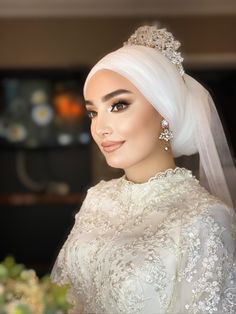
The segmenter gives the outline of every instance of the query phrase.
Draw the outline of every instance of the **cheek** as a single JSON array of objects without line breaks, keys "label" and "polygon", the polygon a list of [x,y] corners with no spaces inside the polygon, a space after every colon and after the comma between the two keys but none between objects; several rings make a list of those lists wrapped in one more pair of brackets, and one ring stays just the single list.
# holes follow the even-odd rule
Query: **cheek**
[{"label": "cheek", "polygon": [[98,137],[95,131],[95,127],[93,122],[91,121],[90,129],[93,140],[98,144]]},{"label": "cheek", "polygon": [[135,140],[138,147],[141,145],[147,146],[152,145],[157,142],[156,139],[158,136],[160,129],[159,124],[160,126],[160,121],[159,116],[151,111],[152,112],[145,112],[140,113],[140,115],[131,121],[130,122],[129,127],[131,138],[131,139]]},{"label": "cheek", "polygon": [[[114,115],[111,120],[112,130],[112,138],[118,140],[125,140],[126,142],[124,146],[121,150],[116,153],[110,155],[103,152],[101,148],[100,148],[102,152],[105,156],[107,163],[112,167],[125,169],[131,165],[136,163],[145,158],[149,155],[155,152],[158,145],[158,138],[160,130],[160,117],[157,112],[149,111],[141,111],[137,113],[137,111],[133,114],[126,115],[122,115],[122,122],[118,115]],[[98,136],[95,131],[95,126],[92,121],[90,129],[92,137],[99,147],[100,140]]]},{"label": "cheek", "polygon": [[102,150],[100,146],[100,141],[98,136],[96,132],[95,133],[95,128],[93,122],[92,124],[92,120],[91,122],[90,129],[91,135],[95,143],[102,152]]}]

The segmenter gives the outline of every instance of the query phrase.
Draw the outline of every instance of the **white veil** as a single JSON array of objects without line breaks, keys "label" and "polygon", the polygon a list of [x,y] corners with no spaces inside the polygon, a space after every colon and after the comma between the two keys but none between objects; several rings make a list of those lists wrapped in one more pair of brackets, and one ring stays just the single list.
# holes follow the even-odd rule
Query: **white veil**
[{"label": "white veil", "polygon": [[231,207],[236,207],[232,200],[236,189],[236,171],[224,131],[213,100],[207,90],[193,78],[187,74],[181,76],[175,65],[159,52],[155,49],[149,47],[133,45],[131,46],[125,46],[115,51],[110,53],[100,60],[91,70],[86,80],[84,87],[84,91],[86,90],[87,82],[95,72],[102,69],[106,69],[114,71],[122,75],[132,82],[155,108],[168,122],[174,137],[171,144],[174,157],[178,157],[184,155],[188,156],[199,152],[199,182],[204,186],[214,195]]}]

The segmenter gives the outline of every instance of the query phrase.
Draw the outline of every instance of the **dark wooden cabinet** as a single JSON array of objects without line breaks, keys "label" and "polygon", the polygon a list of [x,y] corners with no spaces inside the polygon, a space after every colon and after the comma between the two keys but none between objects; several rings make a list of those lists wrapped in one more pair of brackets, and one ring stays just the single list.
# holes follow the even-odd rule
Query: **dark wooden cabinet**
[{"label": "dark wooden cabinet", "polygon": [[5,149],[0,151],[0,172],[1,176],[0,185],[0,244],[0,261],[7,255],[13,255],[17,261],[25,264],[29,267],[33,267],[39,275],[44,274],[50,271],[56,257],[61,246],[65,240],[74,222],[75,213],[79,210],[88,188],[91,184],[91,165],[90,146],[82,147],[62,149],[52,149],[32,151],[24,151],[27,171],[34,181],[51,182],[65,182],[69,188],[69,193],[62,195],[53,194],[45,191],[37,192],[28,190],[20,181],[16,171],[16,162],[17,150],[11,149]]}]

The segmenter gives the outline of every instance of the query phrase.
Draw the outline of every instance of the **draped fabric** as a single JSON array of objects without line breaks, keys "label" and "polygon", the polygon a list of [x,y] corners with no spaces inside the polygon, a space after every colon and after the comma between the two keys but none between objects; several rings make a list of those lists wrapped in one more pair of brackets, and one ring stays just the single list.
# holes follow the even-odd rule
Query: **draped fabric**
[{"label": "draped fabric", "polygon": [[75,223],[59,254],[51,275],[53,281],[60,285],[69,283],[71,287],[68,298],[74,306],[70,313],[118,314],[201,313],[236,313],[236,215],[233,209],[229,207],[201,186],[190,170],[178,167],[158,174],[147,182],[138,184],[126,180],[125,176],[107,181],[103,180],[89,189],[81,208],[75,217]]},{"label": "draped fabric", "polygon": [[219,198],[229,206],[236,208],[236,203],[233,202],[235,193],[236,181],[236,170],[233,158],[230,151],[221,121],[212,98],[207,90],[196,80],[186,73],[182,77],[174,64],[160,52],[153,48],[137,45],[133,45],[120,48],[106,55],[93,66],[86,79],[84,86],[84,94],[86,94],[87,85],[90,79],[97,71],[106,69],[120,74],[132,82],[156,110],[168,121],[170,129],[173,133],[173,138],[171,141],[171,146],[174,158],[184,155],[188,156],[199,152],[199,165],[200,183],[212,194]]}]

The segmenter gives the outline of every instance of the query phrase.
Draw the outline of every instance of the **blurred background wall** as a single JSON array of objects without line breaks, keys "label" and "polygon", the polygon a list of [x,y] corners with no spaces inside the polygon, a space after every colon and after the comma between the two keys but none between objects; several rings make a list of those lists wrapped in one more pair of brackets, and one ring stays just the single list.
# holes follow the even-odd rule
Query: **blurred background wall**
[{"label": "blurred background wall", "polygon": [[[1,40],[0,59],[0,67],[41,67],[74,66],[80,64],[92,65],[101,57],[106,53],[121,46],[122,42],[131,34],[135,27],[146,22],[159,21],[165,26],[169,28],[182,43],[182,50],[189,59],[196,57],[203,58],[218,56],[221,63],[233,61],[235,64],[236,44],[236,38],[235,34],[236,24],[236,20],[235,15],[174,16],[157,16],[155,17],[86,17],[74,17],[70,18],[66,17],[48,17],[42,18],[36,17],[18,18],[4,18],[0,19],[0,36]],[[207,60],[212,62],[215,60]]]},{"label": "blurred background wall", "polygon": [[[5,75],[13,70],[18,72],[32,69],[73,71],[82,67],[88,71],[91,66],[105,54],[120,47],[138,25],[159,21],[163,27],[167,27],[182,44],[181,48],[185,59],[184,63],[187,73],[192,74],[208,87],[215,99],[231,143],[232,149],[236,149],[235,125],[233,112],[236,100],[236,3],[230,0],[200,1],[149,0],[145,1],[98,1],[94,0],[84,1],[61,0],[57,1],[31,1],[23,0],[20,4],[17,0],[7,1],[0,0],[0,74]],[[95,145],[91,142],[86,152],[80,148],[65,148],[61,150],[41,150],[25,152],[28,169],[35,181],[41,179],[43,172],[48,173],[41,164],[45,161],[50,163],[54,176],[71,184],[71,188],[67,195],[59,197],[51,193],[31,191],[17,181],[16,168],[16,158],[17,150],[9,150],[0,146],[0,170],[1,174],[0,195],[1,218],[0,237],[4,240],[0,247],[0,259],[9,254],[15,255],[19,261],[35,268],[40,273],[48,272],[61,245],[64,241],[73,223],[74,215],[79,208],[87,188],[101,179],[106,179],[121,175],[122,171],[108,167]]]}]

